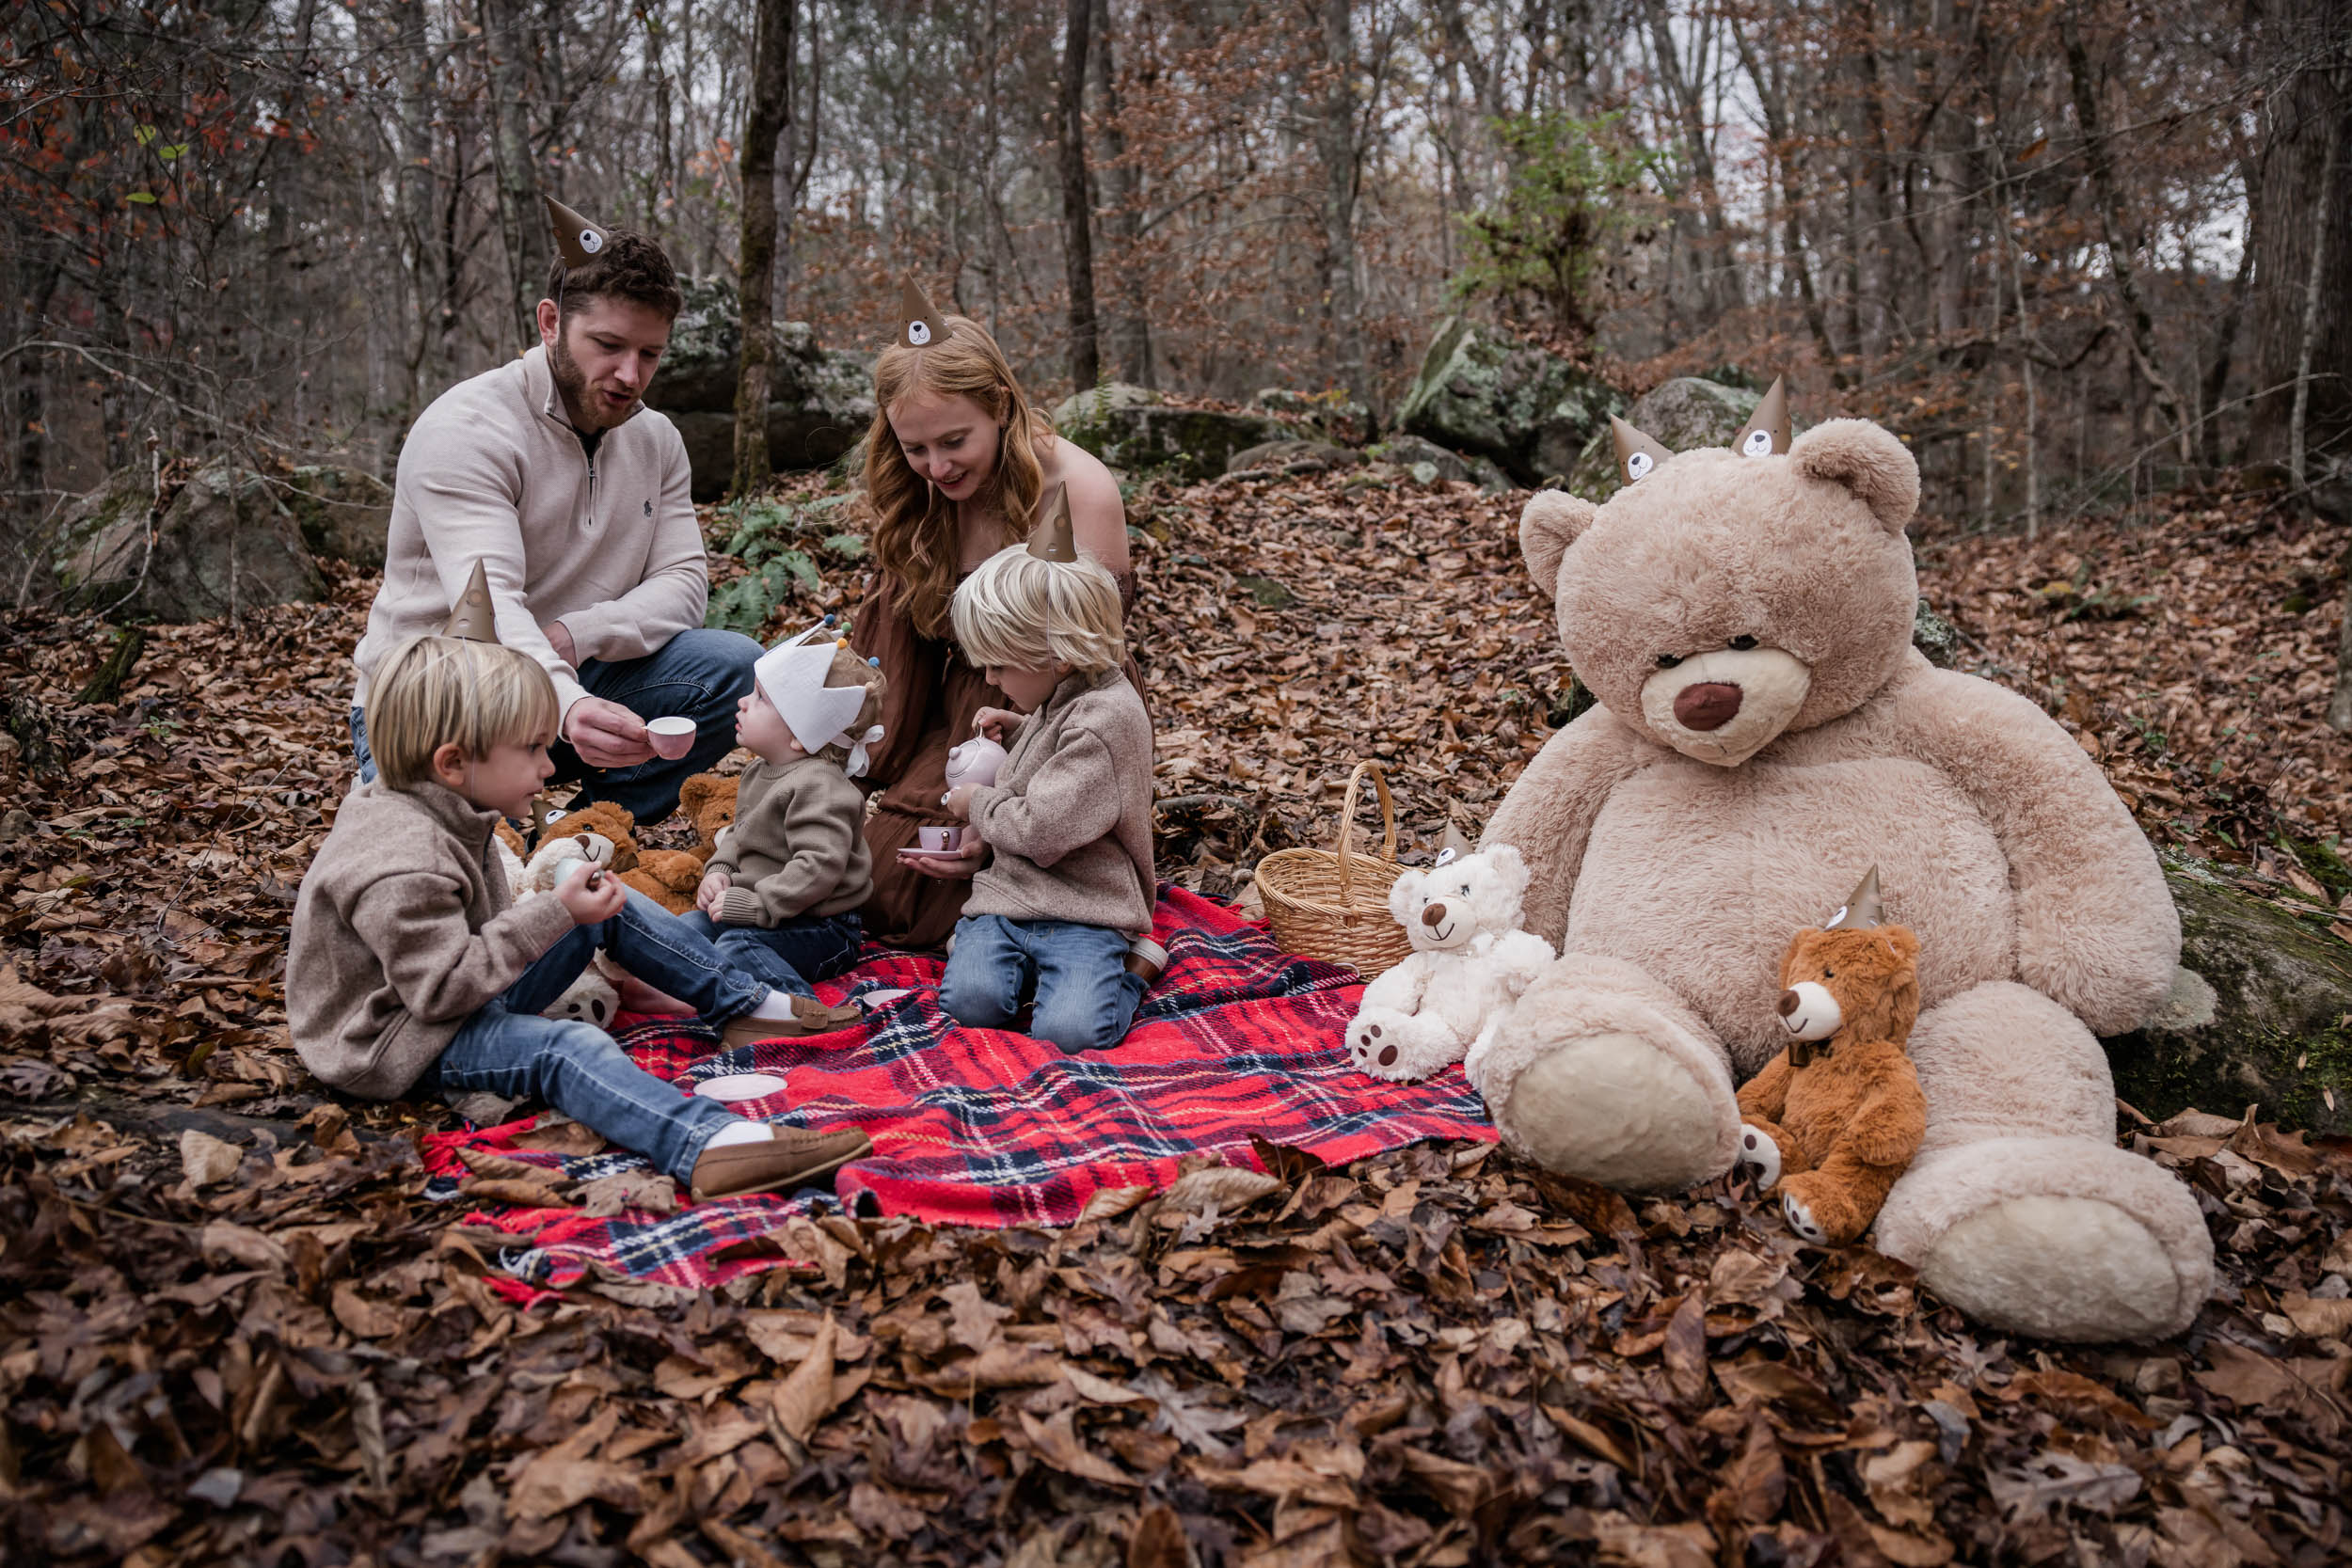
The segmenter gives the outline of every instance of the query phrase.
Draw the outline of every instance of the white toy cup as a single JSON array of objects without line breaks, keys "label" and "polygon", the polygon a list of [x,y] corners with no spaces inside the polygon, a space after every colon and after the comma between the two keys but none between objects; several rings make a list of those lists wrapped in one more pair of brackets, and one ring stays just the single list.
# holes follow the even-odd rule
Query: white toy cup
[{"label": "white toy cup", "polygon": [[696,732],[695,721],[682,717],[660,717],[647,721],[646,728],[650,743],[657,755],[669,760],[683,758],[692,747]]}]

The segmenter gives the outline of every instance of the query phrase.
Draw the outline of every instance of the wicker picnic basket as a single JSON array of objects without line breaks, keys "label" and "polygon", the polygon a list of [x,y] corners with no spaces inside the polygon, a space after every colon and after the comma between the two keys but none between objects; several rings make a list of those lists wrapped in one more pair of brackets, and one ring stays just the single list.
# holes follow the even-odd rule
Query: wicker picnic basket
[{"label": "wicker picnic basket", "polygon": [[[1343,800],[1336,850],[1297,848],[1276,851],[1260,862],[1253,879],[1277,942],[1286,951],[1354,967],[1369,981],[1410,954],[1409,937],[1386,906],[1388,891],[1404,868],[1396,862],[1396,825],[1391,799],[1377,763],[1359,762],[1349,777]],[[1359,786],[1369,772],[1383,816],[1385,834],[1378,859],[1350,853]]]}]

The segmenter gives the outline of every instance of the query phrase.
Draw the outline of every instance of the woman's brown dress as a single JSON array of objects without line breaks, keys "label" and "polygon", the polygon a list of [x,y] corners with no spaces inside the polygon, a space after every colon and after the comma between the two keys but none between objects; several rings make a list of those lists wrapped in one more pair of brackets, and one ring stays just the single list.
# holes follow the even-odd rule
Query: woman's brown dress
[{"label": "woman's brown dress", "polygon": [[[863,781],[875,800],[864,829],[873,863],[874,893],[860,911],[867,939],[908,949],[939,947],[950,934],[968,896],[970,881],[930,879],[898,861],[897,850],[916,845],[918,827],[950,823],[941,807],[947,751],[972,735],[974,717],[982,706],[1010,707],[1009,699],[967,660],[952,639],[925,636],[898,602],[901,585],[892,573],[878,570],[851,627],[851,646],[862,656],[876,659],[888,683],[882,712],[884,738],[869,752],[869,771]],[[1149,695],[1134,654],[1134,573],[1117,575],[1130,641],[1124,672],[1149,708]]]}]

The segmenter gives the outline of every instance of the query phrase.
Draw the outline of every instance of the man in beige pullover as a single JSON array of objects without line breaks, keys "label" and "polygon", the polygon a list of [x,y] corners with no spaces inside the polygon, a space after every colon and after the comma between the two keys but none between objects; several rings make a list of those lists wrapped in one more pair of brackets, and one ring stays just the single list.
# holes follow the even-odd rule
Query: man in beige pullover
[{"label": "man in beige pullover", "polygon": [[[646,824],[670,815],[684,778],[711,766],[732,747],[731,708],[748,689],[760,645],[738,634],[702,627],[708,585],[705,551],[689,494],[688,456],[672,422],[641,404],[681,303],[670,261],[652,239],[627,230],[602,230],[550,203],[558,247],[549,293],[538,306],[539,348],[447,390],[415,422],[401,451],[384,578],[355,657],[358,676],[350,722],[362,782],[375,776],[362,716],[372,673],[405,637],[437,629],[479,561],[488,571],[500,641],[528,653],[549,672],[562,709],[556,779],[585,781],[576,805],[609,798]],[[644,721],[669,715],[695,721],[694,745],[675,760],[656,756]]]}]

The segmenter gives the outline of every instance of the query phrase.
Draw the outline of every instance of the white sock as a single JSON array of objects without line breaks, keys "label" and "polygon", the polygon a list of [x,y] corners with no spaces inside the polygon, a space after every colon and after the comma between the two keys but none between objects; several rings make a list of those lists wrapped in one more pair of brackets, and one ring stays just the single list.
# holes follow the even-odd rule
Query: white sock
[{"label": "white sock", "polygon": [[792,1006],[796,998],[794,994],[776,988],[771,988],[766,998],[746,1016],[763,1022],[791,1022],[793,1018]]},{"label": "white sock", "polygon": [[725,1147],[767,1141],[773,1136],[769,1124],[738,1117],[711,1136],[705,1145],[706,1151]]}]

